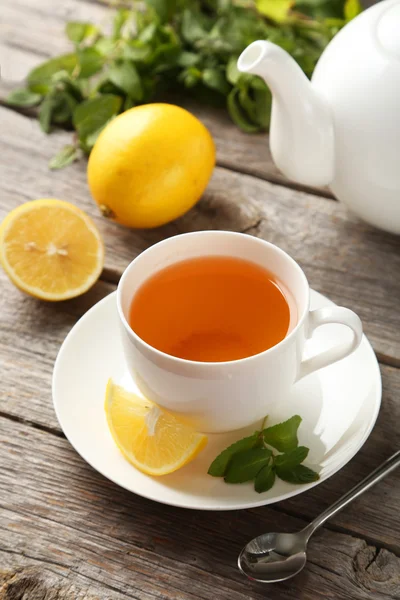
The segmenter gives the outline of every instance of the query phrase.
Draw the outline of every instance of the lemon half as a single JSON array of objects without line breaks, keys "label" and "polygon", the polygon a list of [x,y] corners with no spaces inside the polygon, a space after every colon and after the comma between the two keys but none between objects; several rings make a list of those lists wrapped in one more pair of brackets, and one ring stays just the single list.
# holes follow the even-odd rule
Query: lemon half
[{"label": "lemon half", "polygon": [[99,277],[104,264],[104,247],[99,233],[91,218],[75,206],[67,202],[55,199],[40,199],[25,203],[10,212],[0,226],[0,262],[12,282],[23,291],[38,298],[51,301],[65,300],[80,295],[89,289]]}]

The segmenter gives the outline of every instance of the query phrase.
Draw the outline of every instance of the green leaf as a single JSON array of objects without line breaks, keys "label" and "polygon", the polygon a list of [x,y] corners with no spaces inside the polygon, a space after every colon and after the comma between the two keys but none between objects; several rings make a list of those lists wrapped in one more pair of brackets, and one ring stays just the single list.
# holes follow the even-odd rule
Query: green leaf
[{"label": "green leaf", "polygon": [[207,30],[200,24],[199,14],[188,9],[183,11],[182,24],[182,28],[181,30],[182,36],[187,43],[193,43],[197,41],[202,39],[207,36]]},{"label": "green leaf", "polygon": [[[320,26],[320,20],[327,18],[341,18],[343,14],[343,0],[297,0],[295,5],[296,11],[298,10],[312,19],[311,24],[314,30]],[[344,24],[342,21],[342,27]]]},{"label": "green leaf", "polygon": [[103,67],[105,60],[105,58],[97,49],[89,47],[91,48],[86,48],[77,51],[78,61],[78,77],[82,79],[86,79],[99,72]]},{"label": "green leaf", "polygon": [[60,93],[55,93],[54,100],[54,105],[52,113],[52,122],[59,124],[71,123],[73,113],[78,103],[74,97],[69,93],[64,91],[58,92]]},{"label": "green leaf", "polygon": [[67,37],[74,43],[78,44],[90,37],[94,37],[99,32],[98,28],[94,25],[90,23],[84,22],[73,21],[67,23],[65,29]]},{"label": "green leaf", "polygon": [[122,57],[129,60],[140,63],[145,62],[149,59],[152,54],[152,48],[139,40],[132,40],[123,45],[122,50]]},{"label": "green leaf", "polygon": [[60,169],[65,167],[75,161],[79,159],[79,152],[76,146],[70,145],[66,145],[50,160],[49,164],[49,168],[53,170]]},{"label": "green leaf", "polygon": [[54,93],[50,92],[44,99],[40,107],[39,112],[39,121],[41,129],[46,133],[50,133],[52,119],[54,111],[57,106],[58,101]]},{"label": "green leaf", "polygon": [[233,85],[237,84],[241,76],[241,74],[237,67],[237,57],[235,56],[236,57],[231,57],[228,62],[226,69],[226,77],[229,83]]},{"label": "green leaf", "polygon": [[276,449],[280,452],[287,452],[297,447],[298,446],[297,431],[302,419],[297,414],[286,421],[263,430],[262,434],[265,442]]},{"label": "green leaf", "polygon": [[131,15],[130,11],[124,8],[121,8],[116,11],[113,22],[112,40],[116,41],[122,37],[125,27]]},{"label": "green leaf", "polygon": [[280,467],[276,467],[276,473],[280,479],[290,483],[297,484],[305,484],[313,482],[319,480],[319,476],[316,472],[309,468],[303,465],[299,464],[291,469],[287,469]]},{"label": "green leaf", "polygon": [[256,7],[259,12],[263,15],[273,20],[278,22],[282,22],[286,20],[288,16],[289,12],[291,8],[294,3],[293,0],[256,0]]},{"label": "green leaf", "polygon": [[79,105],[75,110],[73,116],[73,123],[78,133],[79,138],[84,141],[87,137],[95,132],[105,125],[111,118],[118,113],[121,107],[122,101],[119,96],[111,95],[102,95],[86,101]]},{"label": "green leaf", "polygon": [[175,0],[146,0],[147,4],[151,6],[154,10],[159,18],[161,22],[165,22],[171,19],[176,9],[177,1]]},{"label": "green leaf", "polygon": [[40,102],[42,98],[41,94],[29,91],[28,89],[16,89],[9,94],[6,100],[7,103],[11,105],[23,107],[31,107],[36,105]]},{"label": "green leaf", "polygon": [[346,22],[348,22],[354,18],[359,14],[362,12],[362,7],[359,1],[360,0],[346,0],[344,6],[344,16],[346,20]]},{"label": "green leaf", "polygon": [[246,113],[251,121],[253,123],[258,125],[257,120],[258,115],[257,114],[257,108],[254,100],[252,91],[249,85],[245,85],[244,87],[239,87],[239,92],[238,99],[240,104],[242,108]]},{"label": "green leaf", "polygon": [[275,480],[275,472],[272,465],[268,464],[262,468],[256,476],[255,481],[254,487],[256,492],[260,493],[265,492],[272,488],[274,484]]},{"label": "green leaf", "polygon": [[186,88],[190,88],[195,86],[201,81],[202,75],[201,71],[196,67],[188,67],[182,71],[179,77],[180,81],[182,81]]},{"label": "green leaf", "polygon": [[270,460],[272,453],[268,448],[253,448],[251,449],[242,451],[234,455],[229,463],[224,480],[227,483],[243,483],[247,481],[253,480],[262,468],[267,465]]},{"label": "green leaf", "polygon": [[182,67],[190,67],[195,65],[199,63],[200,59],[200,55],[197,54],[193,52],[182,51],[178,56],[176,61],[179,66]]},{"label": "green leaf", "polygon": [[144,43],[148,43],[152,42],[157,32],[157,24],[155,23],[151,23],[142,30],[139,35],[139,40]]},{"label": "green leaf", "polygon": [[216,68],[206,68],[202,74],[202,80],[204,84],[211,89],[219,92],[224,95],[224,96],[228,94],[231,88],[226,79],[224,73],[220,69]]},{"label": "green leaf", "polygon": [[102,131],[115,116],[112,116],[101,126],[96,130],[88,135],[85,139],[84,146],[85,144],[85,149],[86,151],[90,151],[93,147]]},{"label": "green leaf", "polygon": [[276,467],[281,468],[285,470],[293,468],[304,461],[307,457],[309,452],[308,448],[303,446],[299,446],[283,454],[276,456],[274,462]]},{"label": "green leaf", "polygon": [[269,89],[265,85],[265,89],[254,89],[254,98],[256,119],[257,123],[261,126],[263,130],[267,130],[269,126],[270,122],[272,103],[272,95]]},{"label": "green leaf", "polygon": [[118,88],[124,92],[134,100],[138,102],[142,100],[143,96],[143,92],[140,77],[135,67],[131,62],[124,61],[119,64],[112,65],[107,74],[107,78]]},{"label": "green leaf", "polygon": [[124,101],[123,103],[123,107],[121,112],[124,112],[136,106],[136,104],[132,98],[128,96],[127,96]]},{"label": "green leaf", "polygon": [[93,47],[96,51],[100,53],[103,57],[108,58],[110,55],[115,53],[117,49],[117,42],[105,37],[98,40]]},{"label": "green leaf", "polygon": [[241,107],[238,99],[239,93],[239,88],[233,88],[229,94],[227,100],[227,105],[228,111],[233,121],[239,128],[248,133],[253,133],[259,131],[260,127],[252,122],[248,117]]},{"label": "green leaf", "polygon": [[43,63],[31,71],[27,78],[29,90],[41,94],[46,94],[49,92],[52,82],[52,77],[60,71],[64,71],[71,75],[78,64],[78,59],[77,54],[73,53],[57,57]]},{"label": "green leaf", "polygon": [[217,456],[209,467],[208,474],[217,477],[223,477],[225,474],[229,463],[232,457],[238,452],[254,448],[258,440],[259,432],[256,432],[252,435],[239,440],[231,445]]}]

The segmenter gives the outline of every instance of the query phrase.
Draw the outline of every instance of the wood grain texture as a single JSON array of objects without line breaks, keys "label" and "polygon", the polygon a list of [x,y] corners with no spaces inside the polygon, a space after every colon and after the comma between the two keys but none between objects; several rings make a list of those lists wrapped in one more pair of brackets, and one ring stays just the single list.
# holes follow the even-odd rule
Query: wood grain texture
[{"label": "wood grain texture", "polygon": [[114,285],[100,281],[85,295],[71,301],[56,303],[45,303],[22,293],[11,287],[2,269],[0,275],[0,375],[1,379],[0,394],[0,413],[7,414],[22,420],[27,420],[45,428],[49,428],[61,432],[53,409],[51,395],[51,380],[54,363],[61,343],[77,320],[93,305],[115,289]]},{"label": "wood grain texture", "polygon": [[7,109],[0,108],[2,131],[0,142],[0,153],[3,158],[0,168],[0,218],[8,211],[22,202],[39,197],[57,197],[75,203],[92,215],[99,227],[106,243],[106,267],[109,274],[114,274],[114,281],[132,259],[146,247],[166,237],[180,233],[205,229],[224,229],[252,233],[276,244],[291,254],[305,270],[311,286],[357,312],[363,320],[365,330],[377,352],[389,362],[400,365],[400,313],[397,308],[400,295],[400,237],[384,233],[365,224],[349,213],[341,204],[217,167],[202,201],[182,218],[164,227],[146,231],[132,231],[105,220],[100,215],[88,192],[85,160],[55,173],[48,170],[47,161],[69,139],[69,134],[61,131],[47,137],[40,131],[37,122]]},{"label": "wood grain texture", "polygon": [[[102,598],[109,592],[120,591],[128,598],[186,600],[217,598],[221,600],[265,599],[265,588],[249,582],[239,574],[236,565],[237,552],[251,535],[271,529],[293,530],[304,525],[304,521],[281,514],[269,507],[230,513],[204,513],[164,506],[146,500],[120,489],[88,467],[70,447],[66,440],[6,419],[0,419],[0,490],[1,520],[0,551],[6,555],[12,554],[12,570],[21,566],[42,564],[45,569],[63,567],[56,585],[62,587],[66,576],[73,586],[77,577],[88,586],[93,580],[104,588]],[[310,543],[308,568],[291,582],[267,588],[270,600],[293,599],[314,599],[318,596],[337,600],[350,598],[354,600],[398,598],[400,591],[400,559],[387,550],[378,550],[362,540],[323,529]],[[10,574],[6,570],[5,581],[10,581]]]},{"label": "wood grain texture", "polygon": [[[359,313],[376,350],[385,362],[400,365],[399,313],[397,305],[400,297],[400,239],[365,226],[335,202],[269,183],[260,179],[291,185],[277,172],[268,153],[266,136],[248,136],[239,132],[224,114],[188,103],[188,107],[206,123],[217,141],[218,165],[257,177],[238,175],[224,168],[217,169],[205,196],[195,209],[171,225],[152,231],[129,231],[101,218],[87,190],[84,162],[57,173],[47,170],[48,160],[71,136],[61,131],[46,138],[40,131],[36,122],[9,109],[0,109],[0,217],[22,202],[37,197],[59,197],[72,201],[92,215],[106,240],[107,258],[103,278],[82,298],[58,304],[46,304],[17,292],[0,271],[0,600],[85,600],[134,598],[140,600],[301,600],[375,600],[400,599],[400,473],[393,474],[333,519],[310,543],[308,568],[291,582],[266,588],[246,581],[236,570],[236,554],[247,540],[265,530],[297,530],[380,463],[399,446],[400,396],[400,370],[381,365],[384,391],[381,413],[369,440],[353,460],[334,477],[302,495],[270,507],[230,513],[204,513],[163,506],[124,491],[95,472],[73,451],[61,432],[51,404],[51,370],[61,342],[78,318],[97,301],[114,290],[122,270],[135,255],[156,241],[181,232],[216,228],[247,232],[271,240],[290,252],[303,265],[312,286]],[[68,49],[62,33],[65,21],[81,19],[101,23],[109,11],[94,1],[2,0],[0,27],[0,103],[9,88],[16,86],[36,63]]]},{"label": "wood grain texture", "polygon": [[[3,291],[0,303],[0,368],[2,384],[0,388],[0,413],[18,420],[24,420],[43,429],[61,433],[52,405],[51,392],[52,368],[61,343],[78,318],[93,304],[114,289],[113,285],[100,282],[87,294],[80,299],[58,304],[45,304],[4,285],[6,276],[0,272],[0,285]],[[334,477],[300,496],[279,504],[279,510],[285,513],[299,515],[311,519],[374,468],[400,446],[400,433],[397,425],[400,421],[400,370],[382,365],[383,385],[384,394],[381,411],[376,425],[367,443],[354,459]],[[400,522],[397,515],[400,504],[400,472],[387,479],[334,519],[329,525],[359,536],[365,536],[374,544],[388,548],[400,554]]]},{"label": "wood grain texture", "polygon": [[[112,10],[105,5],[81,0],[65,0],[59,2],[47,0],[2,0],[2,19],[0,25],[0,53],[2,68],[2,76],[0,80],[0,102],[5,100],[12,88],[21,85],[28,72],[47,58],[72,50],[64,34],[65,23],[69,20],[86,20],[102,26],[106,29],[110,24]],[[219,165],[241,172],[248,173],[273,182],[283,183],[296,189],[308,189],[316,193],[331,197],[327,189],[309,188],[288,181],[274,165],[270,152],[267,134],[248,135],[242,132],[233,124],[225,110],[214,109],[195,102],[187,98],[169,97],[165,99],[183,106],[198,116],[211,131],[217,146],[217,161]],[[22,111],[35,115],[35,110]],[[29,28],[25,27],[25,22],[29,22]]]},{"label": "wood grain texture", "polygon": [[[0,551],[0,600],[99,600],[99,598],[106,598],[110,600],[121,600],[126,596],[108,590],[104,594],[104,588],[86,578],[75,576],[73,584],[68,576],[70,572],[66,569],[58,566],[53,562],[48,565],[40,561],[33,561],[21,555],[9,554]],[[12,563],[9,569],[5,569],[7,563]],[[26,566],[16,566],[17,563],[28,565]]]}]

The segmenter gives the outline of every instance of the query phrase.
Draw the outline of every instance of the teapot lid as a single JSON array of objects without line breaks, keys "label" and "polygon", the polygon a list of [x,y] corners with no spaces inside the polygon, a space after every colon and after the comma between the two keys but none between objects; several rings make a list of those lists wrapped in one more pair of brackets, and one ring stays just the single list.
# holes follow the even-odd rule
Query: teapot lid
[{"label": "teapot lid", "polygon": [[387,10],[385,10],[378,21],[376,30],[378,39],[381,46],[391,56],[400,60],[400,2],[391,5]]}]

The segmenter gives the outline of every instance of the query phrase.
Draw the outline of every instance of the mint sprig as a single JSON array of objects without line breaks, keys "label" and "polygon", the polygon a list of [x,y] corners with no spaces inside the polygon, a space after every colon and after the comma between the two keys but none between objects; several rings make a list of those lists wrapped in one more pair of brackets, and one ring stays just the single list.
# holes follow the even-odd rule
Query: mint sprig
[{"label": "mint sprig", "polygon": [[251,449],[239,452],[234,455],[228,465],[224,478],[225,482],[230,483],[241,483],[252,480],[256,477],[259,472],[263,467],[267,466],[270,461],[272,455],[272,451],[266,448],[253,448]]},{"label": "mint sprig", "polygon": [[[89,154],[100,131],[112,118],[131,107],[164,98],[168,101],[169,94],[192,96],[213,106],[225,106],[233,122],[245,132],[266,131],[269,126],[272,97],[269,88],[259,77],[239,72],[236,65],[239,54],[254,40],[268,40],[280,46],[292,55],[306,75],[310,77],[323,50],[340,29],[363,9],[359,0],[245,0],[178,0],[145,0],[139,3],[126,3],[128,7],[110,11],[110,21],[102,28],[88,22],[72,21],[66,24],[65,34],[71,45],[69,53],[51,58],[35,68],[28,75],[25,89],[16,90],[7,98],[10,104],[24,108],[38,105],[42,129],[48,134],[54,126],[75,130],[77,143],[83,152]],[[73,161],[64,159],[68,149],[55,162],[58,169]]]},{"label": "mint sprig", "polygon": [[[298,445],[297,431],[302,420],[300,416],[296,415],[286,421],[256,432],[232,444],[217,456],[209,467],[208,474],[217,477],[224,477],[224,481],[231,484],[248,482],[254,480],[255,491],[259,493],[265,492],[273,487],[276,477],[293,484],[304,484],[319,480],[319,474],[301,463],[307,458],[309,451],[307,447]],[[270,447],[277,450],[280,454],[274,453]]]}]

